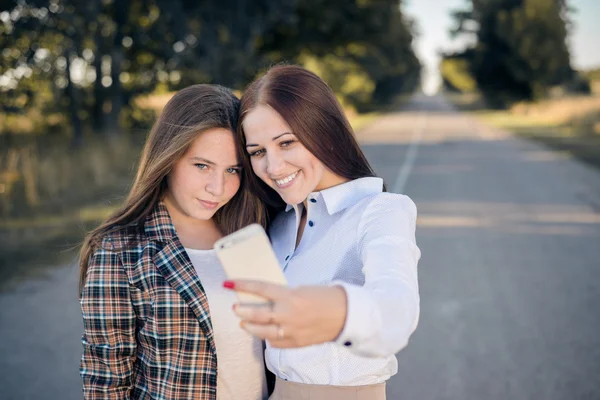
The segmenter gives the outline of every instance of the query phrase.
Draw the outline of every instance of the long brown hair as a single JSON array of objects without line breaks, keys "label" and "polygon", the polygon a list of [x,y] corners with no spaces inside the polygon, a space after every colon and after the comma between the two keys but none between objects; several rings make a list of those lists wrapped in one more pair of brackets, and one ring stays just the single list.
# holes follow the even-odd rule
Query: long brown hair
[{"label": "long brown hair", "polygon": [[[121,208],[117,211],[102,224],[87,235],[80,251],[80,293],[85,282],[89,261],[94,251],[100,247],[104,237],[110,233],[123,230],[135,237],[142,231],[144,222],[164,194],[167,183],[167,177],[174,165],[186,152],[199,133],[214,128],[223,128],[236,132],[240,100],[229,90],[217,85],[198,84],[188,87],[176,93],[165,106],[153,127],[145,144],[135,179],[128,196]],[[215,222],[225,235],[254,222],[266,225],[266,216],[263,206],[258,198],[246,189],[247,183],[242,173],[240,188],[234,197],[214,214]],[[244,166],[242,158],[246,150],[236,142],[237,155]]]},{"label": "long brown hair", "polygon": [[[329,86],[315,74],[299,66],[291,65],[278,65],[271,68],[261,77],[250,84],[242,96],[239,121],[237,130],[238,140],[245,149],[246,142],[243,130],[243,121],[246,115],[259,104],[268,105],[281,115],[304,146],[331,171],[337,175],[350,180],[366,177],[373,177],[375,174],[354,136],[352,128],[338,100]],[[245,174],[250,182],[250,188],[271,206],[282,206],[283,202],[277,194],[246,168]],[[244,151],[245,160],[249,163],[249,155]]]}]

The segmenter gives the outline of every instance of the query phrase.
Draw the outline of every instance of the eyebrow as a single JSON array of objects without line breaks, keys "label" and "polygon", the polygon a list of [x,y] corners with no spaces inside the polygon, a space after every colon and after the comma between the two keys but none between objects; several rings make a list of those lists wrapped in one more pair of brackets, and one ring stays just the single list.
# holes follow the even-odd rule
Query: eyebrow
[{"label": "eyebrow", "polygon": [[[209,165],[213,166],[217,165],[213,162],[204,158],[200,157],[191,157],[190,159],[194,161],[199,161],[203,163]],[[238,164],[231,165],[231,167],[242,167],[242,165],[238,163]]]},{"label": "eyebrow", "polygon": [[[285,135],[292,134],[294,133],[290,132],[284,132],[272,138],[273,141],[278,139]],[[254,144],[250,143],[251,144],[246,144],[246,147],[254,147],[259,146],[258,144]]]}]

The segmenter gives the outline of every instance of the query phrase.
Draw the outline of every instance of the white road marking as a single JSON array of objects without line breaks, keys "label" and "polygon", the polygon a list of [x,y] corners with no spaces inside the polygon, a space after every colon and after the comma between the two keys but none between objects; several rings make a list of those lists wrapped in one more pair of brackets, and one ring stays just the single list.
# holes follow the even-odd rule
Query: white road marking
[{"label": "white road marking", "polygon": [[426,116],[425,112],[420,112],[418,119],[413,130],[412,139],[406,156],[399,170],[398,175],[393,190],[394,193],[403,193],[410,174],[417,156],[418,150],[422,137],[426,123]]}]

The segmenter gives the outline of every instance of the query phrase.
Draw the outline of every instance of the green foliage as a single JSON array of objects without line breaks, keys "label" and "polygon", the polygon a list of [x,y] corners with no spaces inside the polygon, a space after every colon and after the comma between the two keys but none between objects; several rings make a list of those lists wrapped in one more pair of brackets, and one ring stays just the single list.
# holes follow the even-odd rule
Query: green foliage
[{"label": "green foliage", "polygon": [[[300,31],[307,43],[301,48],[304,59],[308,55],[312,57],[310,67],[316,70],[332,87],[345,103],[351,105],[361,111],[368,111],[375,107],[391,103],[396,95],[413,91],[419,83],[420,75],[420,63],[412,50],[413,30],[413,23],[404,16],[396,1],[363,1],[357,2],[355,9],[346,10],[347,14],[339,12],[336,21],[334,12],[328,14],[329,22],[326,26],[333,30],[328,33],[339,40],[339,36],[352,39],[333,48],[325,49],[319,41],[319,35],[324,35],[322,26],[320,34]],[[346,18],[356,20],[356,24],[346,24]],[[334,31],[343,29],[343,35],[336,35]]]},{"label": "green foliage", "polygon": [[477,84],[470,71],[470,66],[467,59],[459,57],[446,56],[441,60],[440,70],[445,88],[452,91],[456,91],[464,93],[470,93],[475,91],[477,87]]},{"label": "green foliage", "polygon": [[[209,0],[200,2],[191,0],[30,0],[13,1],[0,0],[0,39],[0,90],[3,100],[0,106],[0,113],[30,116],[34,111],[42,114],[63,113],[61,121],[77,142],[84,138],[82,122],[98,131],[114,132],[120,124],[121,129],[139,125],[135,122],[122,124],[135,115],[144,125],[148,117],[133,109],[134,98],[148,93],[170,91],[195,83],[217,83],[237,89],[243,89],[259,70],[276,62],[309,60],[319,67],[343,100],[358,107],[389,102],[396,94],[412,90],[418,82],[420,65],[411,48],[413,35],[411,23],[402,15],[398,0],[255,0]],[[44,118],[35,128],[44,131]]]},{"label": "green foliage", "polygon": [[501,103],[505,103],[520,99],[536,99],[544,97],[552,86],[569,81],[573,76],[573,71],[570,66],[570,57],[566,41],[569,23],[566,2],[557,0],[471,0],[471,10],[463,10],[453,13],[458,26],[453,30],[455,34],[474,34],[477,42],[467,58],[472,73],[481,91],[490,99]]},{"label": "green foliage", "polygon": [[330,54],[320,58],[309,54],[303,54],[298,59],[301,64],[318,75],[327,82],[337,95],[341,103],[345,106],[354,106],[367,103],[371,100],[372,95],[375,88],[375,84],[364,69],[357,62],[347,59],[344,55]]},{"label": "green foliage", "polygon": [[590,81],[600,81],[600,68],[595,68],[597,69],[591,69],[583,72],[583,76]]},{"label": "green foliage", "polygon": [[[98,137],[89,137],[87,142],[78,148],[73,148],[68,138],[46,134],[29,138],[12,135],[0,135],[0,166],[3,174],[12,173],[16,176],[12,185],[7,185],[5,180],[0,180],[0,214],[4,217],[34,217],[48,213],[52,214],[74,209],[83,204],[98,204],[109,192],[118,193],[120,197],[129,187],[143,143],[143,136],[126,136],[109,139]],[[10,160],[14,160],[12,167]]]}]

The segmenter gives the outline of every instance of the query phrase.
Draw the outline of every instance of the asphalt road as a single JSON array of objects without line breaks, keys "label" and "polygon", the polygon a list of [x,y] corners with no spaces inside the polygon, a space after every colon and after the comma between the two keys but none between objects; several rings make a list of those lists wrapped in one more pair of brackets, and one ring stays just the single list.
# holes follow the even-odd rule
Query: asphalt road
[{"label": "asphalt road", "polygon": [[[440,97],[416,96],[404,112],[386,115],[366,127],[358,135],[367,155],[390,191],[406,193],[416,202],[419,212],[417,239],[423,255],[420,263],[421,321],[407,348],[398,354],[399,372],[388,383],[388,400],[467,399],[495,399],[600,400],[600,256],[600,173],[560,154],[484,126],[455,111]],[[0,294],[0,399],[82,399],[78,371],[81,325],[76,293],[77,269],[71,265],[44,267],[44,273],[3,284]]]},{"label": "asphalt road", "polygon": [[388,184],[389,190],[406,193],[416,202],[419,212],[417,240],[422,252],[419,270],[421,301],[421,321],[407,348],[399,353],[399,372],[388,384],[388,399],[504,399],[585,400],[600,399],[600,204],[600,173],[560,154],[481,125],[455,111],[440,98],[416,97],[406,112],[384,117],[360,133],[366,152]]}]

